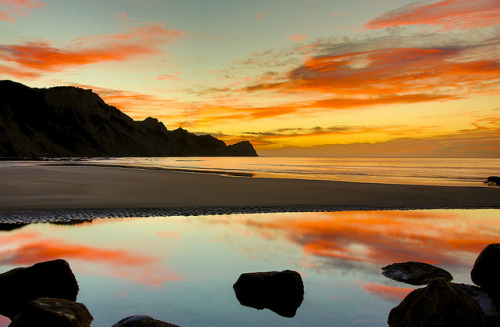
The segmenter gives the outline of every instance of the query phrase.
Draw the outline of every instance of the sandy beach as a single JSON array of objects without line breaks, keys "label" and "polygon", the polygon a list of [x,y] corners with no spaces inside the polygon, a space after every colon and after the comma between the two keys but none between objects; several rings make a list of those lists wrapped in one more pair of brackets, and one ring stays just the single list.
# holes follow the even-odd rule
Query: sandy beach
[{"label": "sandy beach", "polygon": [[60,166],[1,167],[0,172],[0,211],[50,209],[128,209],[141,208],[145,209],[178,208],[257,207],[286,207],[293,206],[310,207],[327,206],[342,209],[382,209],[399,208],[403,209],[426,208],[500,208],[500,188],[486,187],[464,187],[399,185],[284,179],[235,177],[210,174],[124,168],[77,166]]}]

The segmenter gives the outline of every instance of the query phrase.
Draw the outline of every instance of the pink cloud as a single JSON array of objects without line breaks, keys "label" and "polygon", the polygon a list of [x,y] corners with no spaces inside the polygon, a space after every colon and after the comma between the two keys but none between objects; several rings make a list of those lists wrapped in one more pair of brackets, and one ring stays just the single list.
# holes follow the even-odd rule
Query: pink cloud
[{"label": "pink cloud", "polygon": [[386,13],[368,22],[365,27],[369,29],[378,29],[395,26],[423,24],[428,25],[441,26],[443,30],[481,28],[500,24],[500,6],[498,1],[492,0],[447,0],[429,4],[427,3],[414,3]]},{"label": "pink cloud", "polygon": [[54,47],[48,42],[30,42],[20,45],[0,45],[0,59],[4,61],[18,64],[21,69],[27,69],[45,72],[59,72],[71,67],[79,66],[97,63],[130,60],[136,57],[163,53],[162,46],[176,37],[182,35],[183,31],[165,29],[163,24],[157,23],[140,27],[128,32],[102,36],[87,37],[73,40],[67,48]]},{"label": "pink cloud", "polygon": [[180,73],[181,72],[176,72],[173,74],[163,74],[156,77],[157,80],[167,80],[182,81],[183,79],[178,76]]},{"label": "pink cloud", "polygon": [[15,22],[16,20],[15,16],[27,16],[29,11],[34,10],[32,9],[43,7],[47,5],[43,2],[38,0],[0,0],[0,7],[5,9],[8,11],[0,11],[0,20],[2,21]]},{"label": "pink cloud", "polygon": [[0,21],[16,22],[15,21],[17,20],[12,16],[7,13],[8,12],[1,11],[0,12]]},{"label": "pink cloud", "polygon": [[307,40],[309,37],[309,35],[305,34],[295,34],[291,35],[286,35],[286,39],[287,38],[292,41],[298,43]]},{"label": "pink cloud", "polygon": [[262,20],[263,16],[264,18],[265,12],[260,12],[262,13],[257,14],[254,18],[255,21],[259,21]]},{"label": "pink cloud", "polygon": [[135,20],[129,16],[129,15],[123,12],[120,13],[115,16],[115,17],[118,21],[129,22]]},{"label": "pink cloud", "polygon": [[6,317],[0,315],[0,327],[8,327],[11,321]]},{"label": "pink cloud", "polygon": [[335,16],[346,16],[349,14],[346,12],[333,12],[332,15]]}]

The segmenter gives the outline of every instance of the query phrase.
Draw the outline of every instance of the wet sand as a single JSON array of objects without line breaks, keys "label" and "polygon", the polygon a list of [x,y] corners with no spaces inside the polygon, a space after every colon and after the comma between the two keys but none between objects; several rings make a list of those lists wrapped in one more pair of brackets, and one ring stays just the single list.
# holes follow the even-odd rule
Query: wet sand
[{"label": "wet sand", "polygon": [[49,221],[94,218],[108,216],[115,217],[191,215],[300,211],[371,210],[383,209],[500,208],[500,187],[471,187],[404,185],[323,181],[291,179],[236,177],[209,174],[126,168],[79,166],[62,166],[0,167],[0,222]]}]

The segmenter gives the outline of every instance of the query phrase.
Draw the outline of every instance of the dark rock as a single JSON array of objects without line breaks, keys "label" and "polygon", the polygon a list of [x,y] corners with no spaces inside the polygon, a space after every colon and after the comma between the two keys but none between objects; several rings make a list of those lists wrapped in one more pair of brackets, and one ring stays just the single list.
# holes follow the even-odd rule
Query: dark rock
[{"label": "dark rock", "polygon": [[153,317],[142,315],[135,315],[122,319],[111,327],[179,327],[179,326],[168,323],[151,318]]},{"label": "dark rock", "polygon": [[479,287],[473,285],[463,284],[453,284],[459,287],[463,290],[470,294],[479,305],[483,312],[486,320],[486,326],[500,326],[500,304],[499,299],[495,299],[492,295]]},{"label": "dark rock", "polygon": [[477,285],[489,292],[493,293],[497,296],[500,296],[500,242],[495,244],[491,244],[484,248],[475,261],[471,274],[471,280]]},{"label": "dark rock", "polygon": [[384,276],[397,281],[413,285],[425,285],[434,279],[439,278],[444,278],[449,281],[453,280],[452,275],[444,269],[424,263],[416,262],[406,262],[404,263],[396,263],[382,268],[382,273]]},{"label": "dark rock", "polygon": [[249,141],[243,141],[232,145],[229,145],[228,148],[229,152],[234,156],[257,156],[257,153]]},{"label": "dark rock", "polygon": [[48,298],[40,298],[27,304],[24,308],[12,321],[9,327],[28,327],[39,326],[62,327],[90,327],[93,319],[87,308],[83,304],[64,299]]},{"label": "dark rock", "polygon": [[425,288],[414,290],[396,307],[392,309],[389,315],[388,322],[388,327],[423,327],[427,326],[438,327],[446,327],[450,326],[459,327],[463,326],[478,327],[485,326],[485,318],[481,309],[473,297],[456,285],[443,278],[432,279]]},{"label": "dark rock", "polygon": [[45,89],[30,88],[24,85],[10,81],[0,81],[0,157],[18,158],[23,157],[39,158],[46,157],[152,156],[257,156],[251,144],[247,143],[241,145],[227,146],[224,142],[209,135],[196,135],[181,129],[170,131],[157,119],[149,117],[142,121],[135,121],[115,107],[107,105],[98,95],[89,90],[73,87],[56,87]]},{"label": "dark rock", "polygon": [[487,179],[484,183],[490,186],[500,186],[500,177],[498,176],[491,176],[487,178]]},{"label": "dark rock", "polygon": [[35,264],[31,267],[13,269],[0,275],[0,288],[1,292],[0,303],[0,314],[8,317],[11,319],[17,315],[27,303],[36,299],[43,297],[60,298],[75,301],[78,293],[79,288],[75,277],[68,263],[64,260],[59,259]]},{"label": "dark rock", "polygon": [[233,286],[236,296],[241,305],[252,307],[261,310],[266,308],[284,317],[294,317],[303,300],[304,294],[304,286],[300,274],[294,271],[286,270],[281,272],[264,272],[248,273],[242,274]]}]

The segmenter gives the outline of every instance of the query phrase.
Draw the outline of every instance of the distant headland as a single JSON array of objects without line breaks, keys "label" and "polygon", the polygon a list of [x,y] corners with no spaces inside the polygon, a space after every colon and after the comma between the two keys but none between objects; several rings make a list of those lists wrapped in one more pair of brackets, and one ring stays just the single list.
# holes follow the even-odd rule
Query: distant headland
[{"label": "distant headland", "polygon": [[171,131],[167,130],[163,123],[154,118],[149,117],[142,121],[136,121],[116,108],[107,104],[95,93],[90,90],[74,87],[32,88],[13,81],[3,80],[0,84],[0,158],[78,157],[140,157],[179,156],[258,156],[250,142],[244,141],[229,146],[211,135],[195,135],[181,128]]}]

